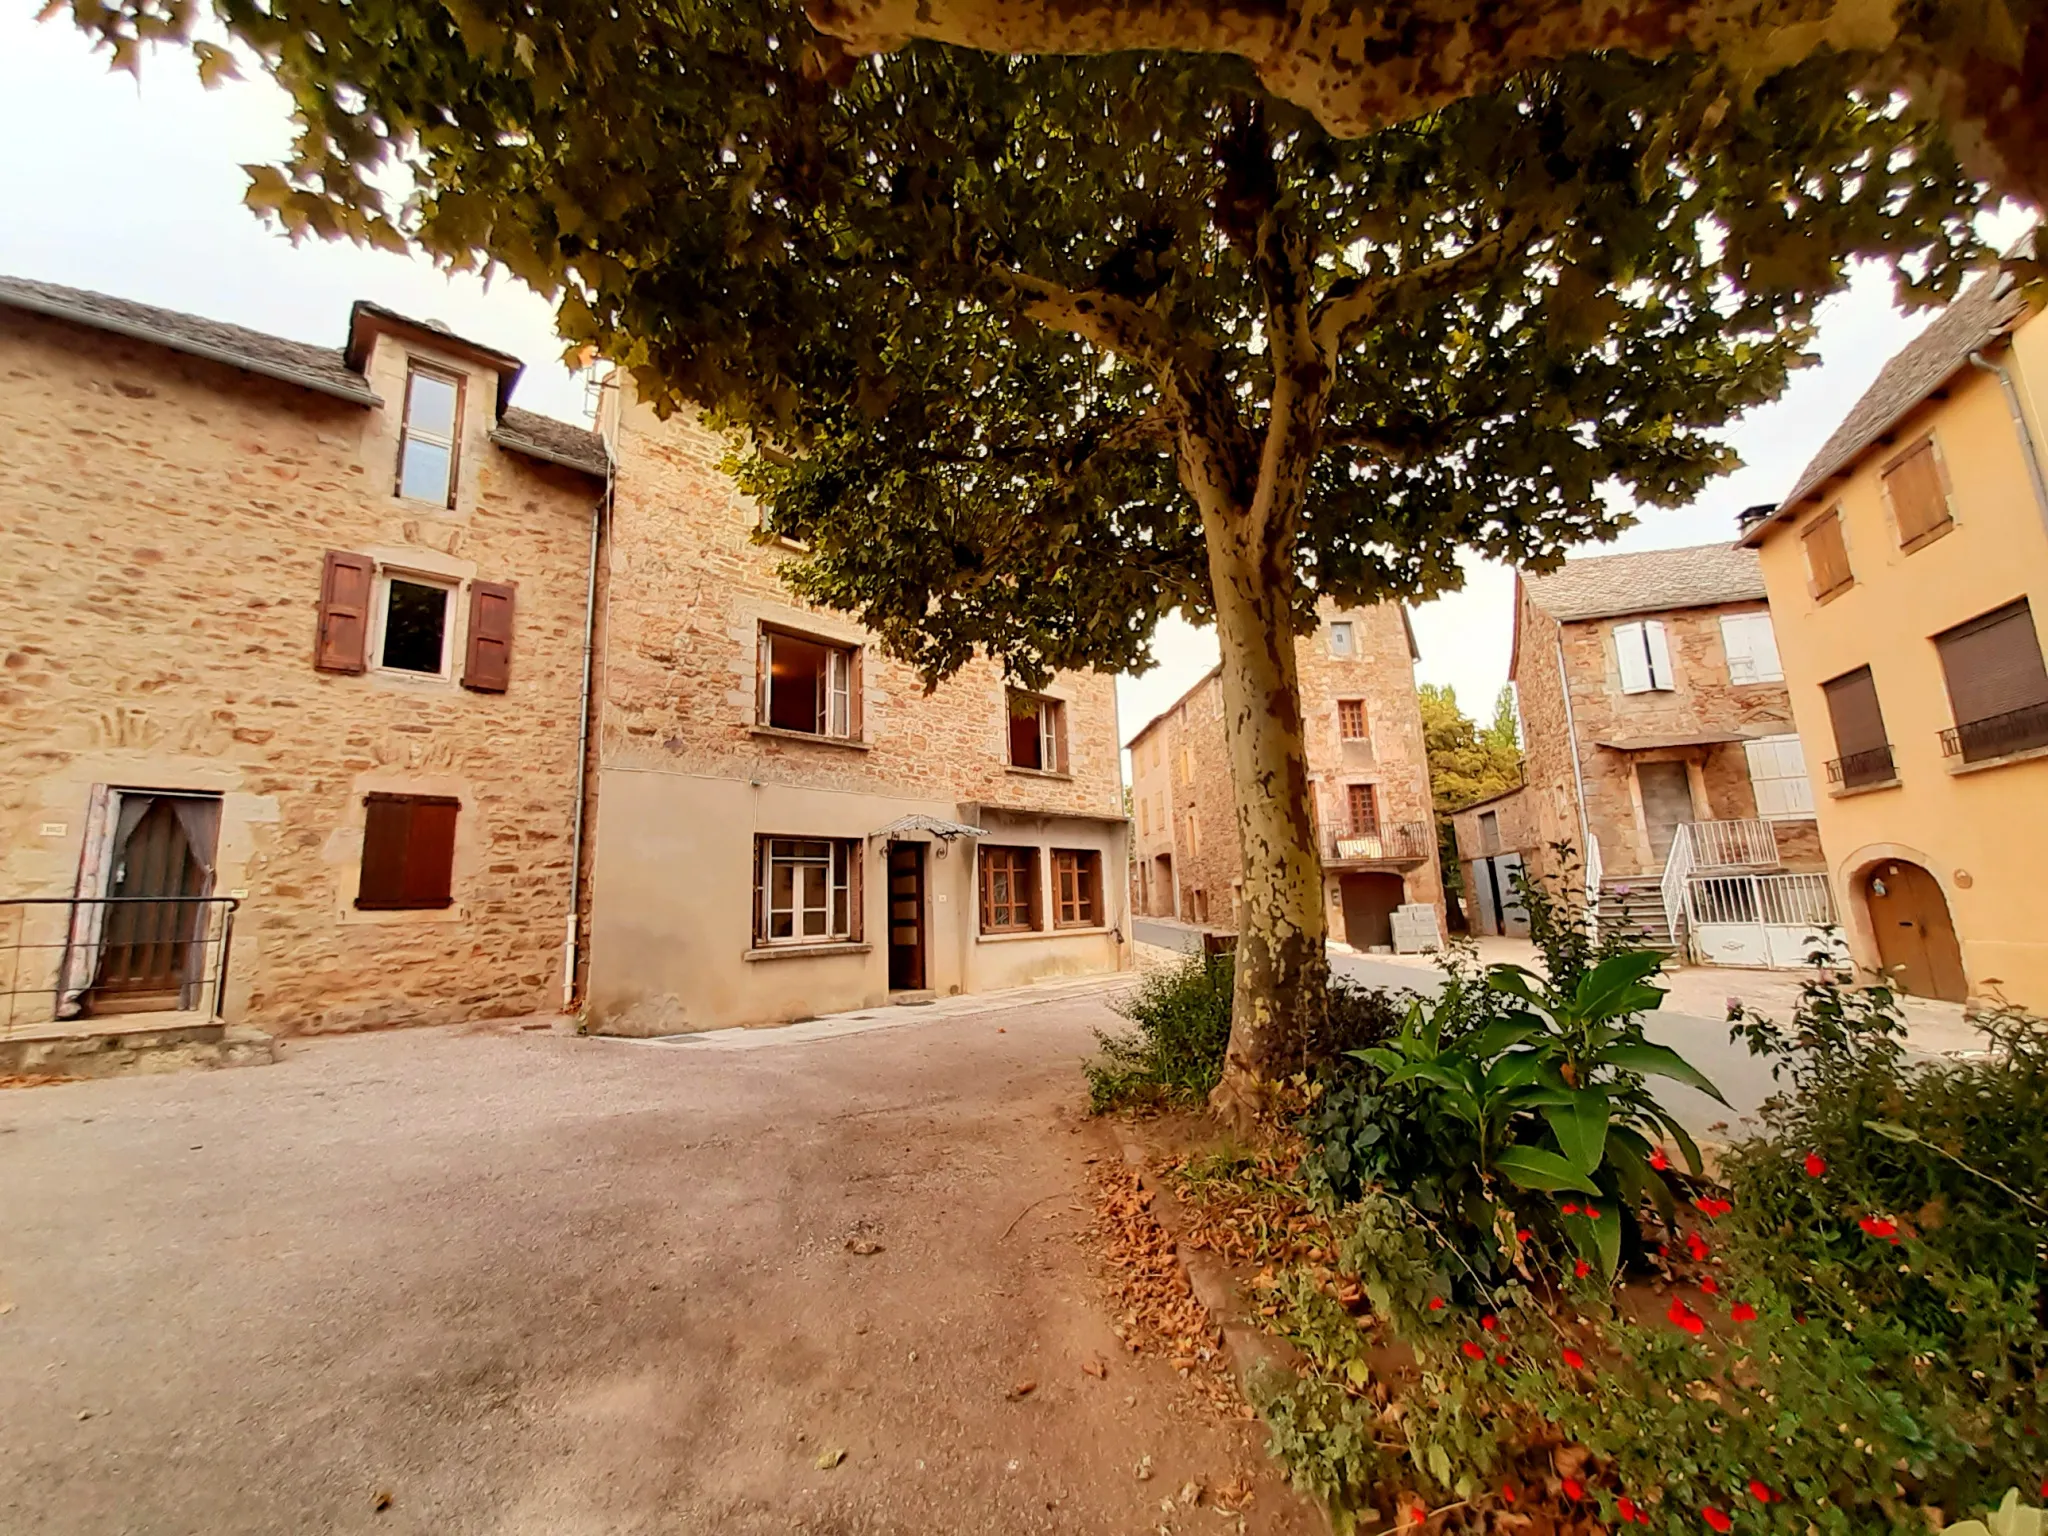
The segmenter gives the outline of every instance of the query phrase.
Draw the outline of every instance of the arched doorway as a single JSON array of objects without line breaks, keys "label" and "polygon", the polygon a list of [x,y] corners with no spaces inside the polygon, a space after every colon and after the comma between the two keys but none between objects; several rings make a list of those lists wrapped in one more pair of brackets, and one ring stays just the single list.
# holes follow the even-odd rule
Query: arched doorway
[{"label": "arched doorway", "polygon": [[1886,859],[1871,867],[1863,877],[1862,891],[1880,961],[1901,991],[1918,996],[1956,1002],[1966,1000],[1967,988],[1959,947],[1944,894],[1935,878],[1924,868],[1908,861]]},{"label": "arched doorway", "polygon": [[1340,886],[1347,942],[1354,949],[1363,951],[1375,946],[1392,946],[1391,916],[1404,899],[1404,886],[1400,875],[1382,872],[1342,873]]}]

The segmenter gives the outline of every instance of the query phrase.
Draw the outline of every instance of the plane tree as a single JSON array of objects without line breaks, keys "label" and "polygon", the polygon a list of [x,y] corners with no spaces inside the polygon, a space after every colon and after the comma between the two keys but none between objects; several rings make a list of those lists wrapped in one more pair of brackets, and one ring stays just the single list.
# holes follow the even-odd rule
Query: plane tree
[{"label": "plane tree", "polygon": [[[283,166],[253,168],[249,201],[291,230],[421,248],[453,266],[499,266],[558,299],[562,335],[614,359],[661,410],[690,406],[739,432],[737,470],[775,531],[807,547],[786,572],[801,595],[853,614],[935,685],[980,650],[1029,683],[1058,668],[1141,668],[1158,618],[1174,610],[1216,628],[1244,878],[1234,1023],[1219,1108],[1238,1115],[1298,1056],[1324,1006],[1325,918],[1293,648],[1319,603],[1421,598],[1457,584],[1461,551],[1540,566],[1625,522],[1627,502],[1682,503],[1733,461],[1715,429],[1778,392],[1805,355],[1814,310],[1860,254],[1891,258],[1923,294],[1945,295],[1978,252],[1966,218],[1978,190],[1939,135],[1889,101],[1857,94],[1853,61],[1827,55],[1782,72],[1750,98],[1692,92],[1697,60],[1588,56],[1525,74],[1397,126],[1340,139],[1229,54],[1017,58],[917,42],[861,61],[818,48],[800,10],[773,0],[441,0],[218,0],[218,16],[293,96],[303,129]],[[102,34],[153,17],[159,38],[189,37],[191,16],[73,0],[77,20]],[[201,41],[201,71],[224,74],[228,55]]]}]

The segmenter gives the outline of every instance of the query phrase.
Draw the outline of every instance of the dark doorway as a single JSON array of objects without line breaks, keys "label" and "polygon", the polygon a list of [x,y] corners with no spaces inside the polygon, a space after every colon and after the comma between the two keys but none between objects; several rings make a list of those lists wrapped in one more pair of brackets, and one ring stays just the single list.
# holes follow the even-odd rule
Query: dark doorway
[{"label": "dark doorway", "polygon": [[194,1006],[203,963],[204,897],[209,894],[220,801],[210,797],[155,795],[123,792],[120,797],[106,894],[131,900],[109,902],[101,930],[98,963],[84,1004],[88,1013],[104,1014],[166,1010]]},{"label": "dark doorway", "polygon": [[1864,895],[1881,963],[1901,990],[1913,995],[1955,1002],[1966,1001],[1967,987],[1957,939],[1944,895],[1934,877],[1919,865],[1889,860],[1870,871],[1864,881]]},{"label": "dark doorway", "polygon": [[1172,856],[1161,854],[1154,857],[1154,875],[1151,891],[1151,915],[1172,917],[1178,915]]},{"label": "dark doorway", "polygon": [[1401,876],[1382,872],[1346,873],[1340,877],[1347,943],[1359,951],[1392,944],[1391,917],[1405,896]]},{"label": "dark doorway", "polygon": [[887,859],[889,890],[889,987],[897,991],[918,991],[927,988],[925,926],[925,844],[893,841],[889,846]]},{"label": "dark doorway", "polygon": [[1640,789],[1654,867],[1660,871],[1668,860],[1678,826],[1694,819],[1692,797],[1686,764],[1682,762],[1652,762],[1639,764],[1636,770]]}]

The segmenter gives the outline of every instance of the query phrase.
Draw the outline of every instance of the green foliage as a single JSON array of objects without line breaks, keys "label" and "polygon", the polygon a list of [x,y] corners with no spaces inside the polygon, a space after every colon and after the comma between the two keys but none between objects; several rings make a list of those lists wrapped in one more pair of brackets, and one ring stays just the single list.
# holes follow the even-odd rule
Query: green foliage
[{"label": "green foliage", "polygon": [[1440,816],[1518,785],[1521,779],[1520,751],[1510,690],[1504,687],[1497,702],[1493,722],[1483,731],[1460,707],[1451,687],[1425,683],[1417,687],[1434,807]]},{"label": "green foliage", "polygon": [[1096,1032],[1101,1055],[1084,1065],[1094,1113],[1136,1104],[1199,1106],[1220,1078],[1231,1023],[1233,967],[1230,955],[1190,956],[1179,965],[1144,976],[1134,994],[1116,1007],[1135,1028],[1123,1033]]},{"label": "green foliage", "polygon": [[1248,1392],[1269,1431],[1269,1452],[1286,1467],[1296,1488],[1318,1501],[1328,1513],[1337,1536],[1351,1536],[1361,1525],[1382,1518],[1372,1501],[1376,1491],[1386,1486],[1395,1464],[1377,1442],[1373,1408],[1340,1385],[1315,1374],[1295,1378],[1276,1371],[1254,1376]]}]

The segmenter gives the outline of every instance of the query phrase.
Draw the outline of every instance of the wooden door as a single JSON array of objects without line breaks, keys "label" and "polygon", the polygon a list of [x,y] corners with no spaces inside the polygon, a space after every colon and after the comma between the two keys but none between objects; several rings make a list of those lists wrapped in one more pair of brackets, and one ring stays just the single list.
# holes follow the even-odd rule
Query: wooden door
[{"label": "wooden door", "polygon": [[1678,826],[1693,819],[1693,805],[1687,768],[1683,762],[1640,763],[1636,769],[1654,868],[1661,870],[1668,860]]},{"label": "wooden door", "polygon": [[926,989],[925,846],[919,843],[893,842],[888,849],[889,910],[889,985],[891,990],[914,991]]},{"label": "wooden door", "polygon": [[[114,901],[108,904],[102,930],[99,964],[87,1001],[88,1012],[103,1014],[176,1009],[182,988],[196,975],[204,907],[195,900]],[[108,895],[117,898],[191,898],[205,895],[206,873],[168,796],[159,798],[137,820],[119,848],[115,849]]]},{"label": "wooden door", "polygon": [[1400,876],[1386,873],[1354,873],[1342,875],[1340,883],[1347,941],[1357,951],[1392,944],[1391,916],[1403,900],[1404,886]]},{"label": "wooden door", "polygon": [[1957,1002],[1966,1001],[1967,988],[1959,947],[1944,896],[1934,876],[1916,864],[1889,861],[1872,870],[1865,880],[1865,898],[1882,966],[1892,973],[1895,985],[1913,995]]}]

